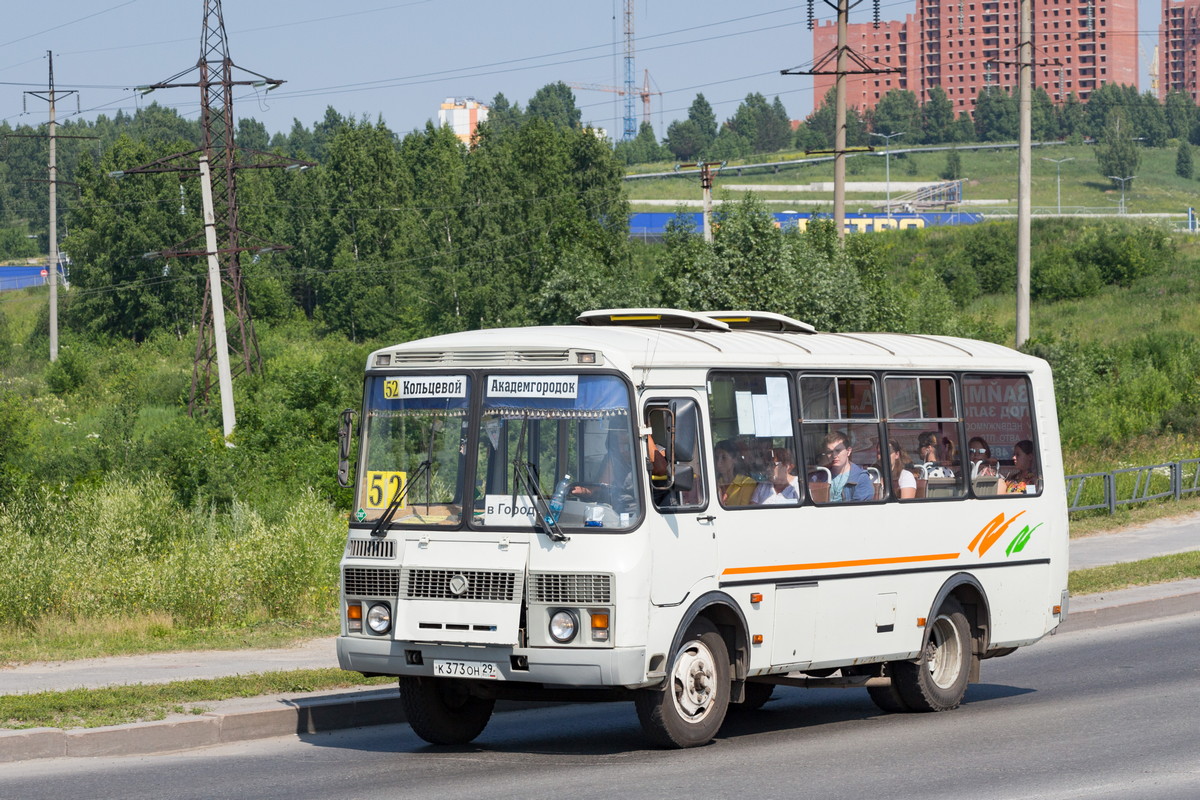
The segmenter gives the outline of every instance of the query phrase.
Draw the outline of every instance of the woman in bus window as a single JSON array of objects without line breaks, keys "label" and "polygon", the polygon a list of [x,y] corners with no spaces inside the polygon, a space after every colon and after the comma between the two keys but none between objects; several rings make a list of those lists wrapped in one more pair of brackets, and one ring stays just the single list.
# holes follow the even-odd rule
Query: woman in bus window
[{"label": "woman in bus window", "polygon": [[726,439],[715,444],[715,466],[717,485],[721,503],[726,506],[738,506],[749,505],[758,484],[754,479],[743,473],[744,459],[735,440]]},{"label": "woman in bus window", "polygon": [[990,447],[982,437],[976,436],[970,438],[968,444],[968,458],[972,464],[972,477],[990,477],[998,475],[996,463],[992,458]]},{"label": "woman in bus window", "polygon": [[907,454],[896,440],[889,440],[890,461],[893,488],[898,499],[909,499],[915,497],[916,491],[916,480],[909,468],[911,464]]},{"label": "woman in bus window", "polygon": [[1039,481],[1032,441],[1028,440],[1022,440],[1015,443],[1013,451],[1014,464],[1017,469],[1007,477],[1007,492],[1012,493],[1025,493],[1030,486],[1036,488]]},{"label": "woman in bus window", "polygon": [[768,471],[768,479],[758,485],[751,500],[754,505],[795,504],[800,500],[799,480],[795,472],[795,462],[790,450],[786,448],[775,448],[770,451],[770,459],[766,465]]}]

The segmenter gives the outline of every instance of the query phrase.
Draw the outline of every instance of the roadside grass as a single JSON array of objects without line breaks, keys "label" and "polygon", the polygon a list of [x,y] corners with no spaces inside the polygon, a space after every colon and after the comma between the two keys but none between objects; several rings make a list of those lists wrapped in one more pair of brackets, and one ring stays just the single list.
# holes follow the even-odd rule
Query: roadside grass
[{"label": "roadside grass", "polygon": [[0,729],[24,729],[41,727],[62,728],[89,728],[163,719],[170,714],[203,714],[211,708],[205,704],[223,700],[281,694],[304,693],[356,687],[379,687],[394,683],[395,679],[388,677],[365,678],[357,673],[330,668],[314,670],[278,671],[252,675],[148,685],[144,684],[19,695],[0,695]]},{"label": "roadside grass", "polygon": [[1116,564],[1070,572],[1067,586],[1073,595],[1083,595],[1172,581],[1200,577],[1200,550],[1185,553],[1162,556],[1135,562]]}]

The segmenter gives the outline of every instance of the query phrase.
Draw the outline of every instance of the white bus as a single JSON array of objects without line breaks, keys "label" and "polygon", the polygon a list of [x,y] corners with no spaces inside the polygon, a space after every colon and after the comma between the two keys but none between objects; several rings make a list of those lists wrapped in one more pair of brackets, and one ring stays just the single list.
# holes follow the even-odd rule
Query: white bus
[{"label": "white bus", "polygon": [[[1066,615],[1068,526],[1054,396],[1048,364],[997,344],[923,335],[819,333],[805,323],[771,313],[623,309],[585,312],[574,326],[493,329],[440,336],[377,350],[368,357],[360,423],[355,502],[342,568],[340,666],[364,674],[398,676],[403,709],[416,734],[434,744],[463,744],[483,732],[497,699],[632,699],[648,738],[666,748],[701,745],[715,736],[729,709],[752,710],[767,701],[775,685],[862,687],[884,712],[937,711],[956,708],[983,661],[1037,641],[1058,626]],[[343,414],[341,477],[348,475],[353,411]]]}]

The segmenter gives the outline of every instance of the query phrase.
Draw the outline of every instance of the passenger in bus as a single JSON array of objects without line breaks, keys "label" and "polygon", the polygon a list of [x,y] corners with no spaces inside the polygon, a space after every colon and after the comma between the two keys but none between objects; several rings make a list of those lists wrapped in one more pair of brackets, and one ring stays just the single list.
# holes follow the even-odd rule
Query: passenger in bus
[{"label": "passenger in bus", "polygon": [[786,448],[774,448],[769,453],[769,460],[765,466],[769,469],[768,479],[758,484],[751,499],[751,504],[758,505],[788,504],[795,505],[800,501],[799,479],[795,472],[795,460],[790,450]]},{"label": "passenger in bus", "polygon": [[938,442],[938,436],[936,431],[927,431],[920,434],[918,438],[918,456],[921,462],[927,464],[935,464],[939,461]]},{"label": "passenger in bus", "polygon": [[970,437],[968,444],[968,457],[972,466],[972,477],[990,477],[998,475],[997,464],[993,459],[989,444],[981,436]]},{"label": "passenger in bus", "polygon": [[721,503],[726,506],[736,506],[749,505],[759,483],[745,473],[744,458],[736,441],[731,439],[719,441],[715,446],[715,466],[717,485]]},{"label": "passenger in bus", "polygon": [[1006,479],[1008,493],[1026,493],[1030,486],[1036,488],[1040,478],[1037,469],[1033,443],[1029,440],[1020,440],[1014,444],[1013,455],[1015,470]]},{"label": "passenger in bus", "polygon": [[850,459],[853,453],[848,435],[842,431],[832,431],[823,438],[821,452],[823,465],[830,469],[830,502],[866,502],[874,499],[874,485],[868,472]]},{"label": "passenger in bus", "polygon": [[889,440],[890,463],[892,475],[892,485],[898,499],[908,499],[916,497],[916,478],[911,470],[912,466],[908,455],[896,440]]}]

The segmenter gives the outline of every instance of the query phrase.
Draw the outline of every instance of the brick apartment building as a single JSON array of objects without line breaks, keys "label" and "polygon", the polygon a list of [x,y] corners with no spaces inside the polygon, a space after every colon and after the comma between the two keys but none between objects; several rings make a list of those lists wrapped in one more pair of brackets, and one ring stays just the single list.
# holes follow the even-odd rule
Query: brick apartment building
[{"label": "brick apartment building", "polygon": [[1197,76],[1198,69],[1197,52],[1200,47],[1200,0],[1163,0],[1157,59],[1157,96],[1161,101],[1171,91],[1183,91],[1190,95],[1194,102],[1200,98]]},{"label": "brick apartment building", "polygon": [[[972,113],[981,87],[999,86],[1011,91],[1018,79],[1019,3],[1015,0],[917,0],[916,13],[906,15],[904,20],[881,22],[876,29],[872,23],[851,23],[848,27],[848,45],[872,66],[899,71],[847,76],[847,103],[862,110],[873,108],[889,90],[896,88],[912,91],[923,104],[931,87],[941,86],[953,104],[955,113]],[[1043,88],[1054,102],[1063,102],[1072,92],[1082,101],[1103,84],[1138,85],[1137,0],[1037,0],[1033,5],[1034,85]],[[814,55],[818,59],[836,47],[836,24],[830,20],[813,28]],[[814,77],[814,104],[818,105],[834,83],[834,75],[818,75]],[[1165,6],[1187,5],[1195,15],[1200,0],[1163,1]]]}]

